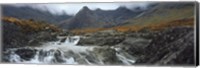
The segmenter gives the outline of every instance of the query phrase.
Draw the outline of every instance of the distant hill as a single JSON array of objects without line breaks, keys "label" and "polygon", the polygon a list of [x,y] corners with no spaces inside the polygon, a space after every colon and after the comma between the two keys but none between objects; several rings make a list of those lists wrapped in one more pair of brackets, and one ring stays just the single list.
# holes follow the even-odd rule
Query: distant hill
[{"label": "distant hill", "polygon": [[157,3],[156,6],[149,10],[144,12],[140,15],[137,17],[130,19],[126,21],[125,21],[124,25],[128,25],[126,26],[133,25],[138,25],[142,26],[150,24],[166,22],[169,22],[175,20],[189,18],[193,18],[195,14],[194,13],[194,9],[195,3],[193,2],[184,2],[180,3],[179,1],[179,3],[173,2],[169,2],[164,3]]},{"label": "distant hill", "polygon": [[[171,27],[186,26],[193,27],[195,23],[194,24],[195,17],[194,19],[195,13],[195,3],[193,2],[181,2],[183,3],[177,2],[167,2],[163,3],[155,3],[149,6],[151,8],[146,10],[139,14],[134,17],[130,17],[121,22],[120,23],[119,25],[108,28],[102,28],[100,27],[92,28],[76,29],[72,30],[72,32],[77,33],[85,33],[96,32],[104,30],[106,30],[110,29],[125,32],[136,31],[153,30],[160,30],[165,29]],[[130,13],[129,15],[131,15]]]},{"label": "distant hill", "polygon": [[66,14],[61,15],[57,15],[53,14],[48,11],[42,11],[38,9],[36,9],[26,6],[22,7],[18,7],[7,5],[2,5],[2,15],[4,16],[13,17],[21,19],[31,19],[39,21],[43,21],[48,22],[54,24],[58,24],[58,23],[71,17],[72,16],[70,16]]},{"label": "distant hill", "polygon": [[[22,32],[28,33],[31,32],[35,33],[33,32],[45,31],[58,32],[62,30],[56,26],[52,24],[46,23],[48,22],[43,22],[31,20],[25,20],[12,17],[3,17],[2,20],[4,23],[11,23],[20,28]],[[7,27],[12,28],[10,26]]]},{"label": "distant hill", "polygon": [[35,9],[28,7],[15,7],[7,5],[3,5],[2,7],[3,15],[4,16],[12,17],[22,19],[27,19],[39,21],[44,21],[52,23],[50,24],[55,24],[64,29],[71,30],[75,30],[79,31],[79,29],[83,31],[85,30],[83,29],[94,29],[92,30],[98,29],[102,30],[102,28],[114,28],[126,30],[135,29],[139,26],[140,28],[142,27],[146,27],[150,25],[154,25],[162,23],[168,23],[169,25],[169,22],[180,20],[190,20],[194,19],[194,9],[195,3],[193,2],[169,2],[161,3],[157,2],[157,3],[148,4],[147,9],[141,9],[140,7],[132,8],[134,9],[129,9],[125,7],[121,6],[114,10],[104,10],[100,9],[92,10],[85,6],[74,16],[70,16],[66,14],[60,15],[54,15],[47,11],[43,11]]},{"label": "distant hill", "polygon": [[91,10],[86,6],[84,6],[75,16],[68,20],[61,23],[60,26],[63,28],[68,29],[72,29],[89,28],[94,28],[92,27],[97,28],[97,27],[100,28],[106,28],[119,25],[123,23],[122,22],[128,19],[136,17],[138,15],[144,11],[135,11],[128,9],[125,7],[120,7],[115,10],[103,10],[99,9],[95,10]]}]

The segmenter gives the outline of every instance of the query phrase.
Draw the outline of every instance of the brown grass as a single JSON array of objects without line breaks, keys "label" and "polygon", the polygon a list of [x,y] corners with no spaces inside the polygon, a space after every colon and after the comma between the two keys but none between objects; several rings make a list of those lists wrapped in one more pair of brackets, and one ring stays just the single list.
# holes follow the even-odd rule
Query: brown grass
[{"label": "brown grass", "polygon": [[194,18],[186,18],[188,19],[183,19],[175,20],[168,22],[153,23],[152,24],[144,25],[139,25],[141,26],[137,25],[134,25],[130,26],[132,25],[126,26],[118,26],[110,28],[92,28],[78,29],[72,30],[71,32],[78,34],[87,33],[91,33],[100,31],[105,30],[115,30],[121,32],[135,32],[140,31],[146,29],[152,31],[158,31],[168,28],[172,27],[185,26],[193,27],[194,25]]},{"label": "brown grass", "polygon": [[12,17],[4,17],[3,16],[2,21],[15,24],[19,26],[24,30],[21,31],[30,32],[36,31],[34,32],[40,31],[49,30],[56,31],[56,32],[61,30],[54,25],[48,24],[44,22],[39,22],[31,20],[25,20],[19,19]]},{"label": "brown grass", "polygon": [[194,18],[190,18],[186,19],[183,19],[175,20],[168,22],[156,24],[151,24],[144,27],[146,28],[153,31],[157,31],[162,30],[166,28],[172,27],[185,26],[193,27],[194,25]]},{"label": "brown grass", "polygon": [[87,33],[91,33],[104,30],[107,30],[107,28],[86,28],[82,29],[75,29],[70,31],[73,33],[78,34]]}]

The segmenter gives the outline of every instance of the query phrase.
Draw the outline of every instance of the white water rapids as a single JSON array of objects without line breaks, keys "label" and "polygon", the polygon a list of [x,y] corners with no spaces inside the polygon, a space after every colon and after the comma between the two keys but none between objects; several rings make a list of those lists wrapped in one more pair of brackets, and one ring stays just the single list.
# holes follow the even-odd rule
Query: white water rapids
[{"label": "white water rapids", "polygon": [[[81,46],[76,44],[80,41],[80,36],[72,36],[68,37],[60,37],[60,40],[58,41],[45,43],[41,46],[37,47],[28,47],[18,48],[14,48],[7,50],[7,53],[5,57],[7,57],[8,62],[15,63],[26,63],[45,64],[82,64],[97,65],[116,64],[127,65],[131,65],[135,63],[135,59],[127,53],[125,52],[120,52],[120,48],[111,47],[108,49],[113,49],[115,53],[114,54],[113,56],[116,57],[116,58],[110,61],[107,59],[103,59],[107,56],[101,56],[101,54],[98,54],[98,49],[100,50],[105,47],[97,46]],[[61,38],[65,38],[67,39],[63,42],[61,42]],[[105,50],[102,50],[104,51],[100,53],[109,53]],[[119,60],[117,61],[112,61],[114,60]],[[107,63],[108,62],[110,63]]]}]

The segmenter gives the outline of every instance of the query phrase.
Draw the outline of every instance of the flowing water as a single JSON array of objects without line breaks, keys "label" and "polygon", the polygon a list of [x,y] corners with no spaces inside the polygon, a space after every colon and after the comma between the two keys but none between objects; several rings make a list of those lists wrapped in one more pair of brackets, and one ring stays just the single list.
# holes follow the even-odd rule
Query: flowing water
[{"label": "flowing water", "polygon": [[[99,65],[103,65],[114,64],[131,65],[135,63],[135,59],[132,56],[118,48],[112,46],[112,47],[91,46],[81,46],[76,44],[79,42],[81,36],[71,36],[69,37],[60,37],[60,40],[58,41],[45,43],[41,46],[37,47],[31,47],[15,48],[9,49],[5,52],[8,53],[3,56],[9,61],[7,62],[14,63],[28,63],[45,64],[80,64]],[[67,39],[62,42],[61,41],[62,38],[66,38]]]}]

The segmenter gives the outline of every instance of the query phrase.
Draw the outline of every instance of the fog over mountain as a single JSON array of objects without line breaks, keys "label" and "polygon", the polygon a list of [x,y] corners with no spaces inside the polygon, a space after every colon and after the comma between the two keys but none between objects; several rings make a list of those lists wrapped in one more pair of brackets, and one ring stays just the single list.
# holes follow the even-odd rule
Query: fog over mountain
[{"label": "fog over mountain", "polygon": [[45,11],[49,11],[54,14],[60,14],[58,15],[65,13],[69,14],[70,15],[75,15],[83,6],[87,6],[89,9],[94,10],[99,8],[103,10],[114,10],[121,6],[124,6],[130,9],[132,9],[136,7],[140,7],[144,9],[147,8],[145,7],[151,3],[147,2],[149,3],[145,2],[135,2],[133,3],[62,3],[64,4],[60,3],[54,4],[55,3],[47,4],[11,4],[11,5],[19,7],[25,6],[29,6],[33,8],[39,9]]}]

